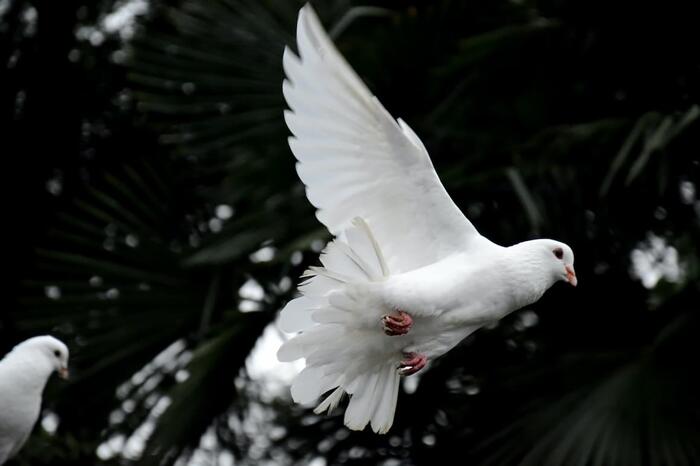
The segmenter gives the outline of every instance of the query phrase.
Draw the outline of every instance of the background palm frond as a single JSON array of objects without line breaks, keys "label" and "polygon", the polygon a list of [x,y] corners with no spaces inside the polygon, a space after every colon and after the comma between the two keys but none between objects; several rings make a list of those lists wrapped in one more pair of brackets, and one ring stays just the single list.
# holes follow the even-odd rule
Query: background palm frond
[{"label": "background palm frond", "polygon": [[[11,257],[15,294],[0,316],[1,350],[32,334],[51,332],[70,343],[75,368],[72,383],[49,385],[46,417],[16,464],[226,464],[233,457],[237,464],[455,464],[455,457],[477,464],[615,465],[682,465],[700,462],[700,388],[693,358],[698,327],[699,161],[700,69],[689,5],[588,2],[498,1],[416,3],[334,0],[312,2],[343,53],[392,114],[403,117],[421,135],[450,194],[483,234],[506,245],[535,236],[557,237],[574,246],[579,289],[554,288],[540,302],[480,331],[403,386],[395,425],[386,437],[344,429],[341,412],[322,418],[291,404],[284,390],[250,374],[250,355],[279,336],[271,324],[304,270],[327,240],[295,174],[283,119],[281,53],[293,42],[299,1],[78,1],[69,5],[11,0],[1,7],[0,51],[9,85],[0,90],[3,122],[13,146],[11,176],[19,181]],[[137,15],[135,24],[113,29],[114,13]],[[70,82],[60,93],[54,83]]]}]

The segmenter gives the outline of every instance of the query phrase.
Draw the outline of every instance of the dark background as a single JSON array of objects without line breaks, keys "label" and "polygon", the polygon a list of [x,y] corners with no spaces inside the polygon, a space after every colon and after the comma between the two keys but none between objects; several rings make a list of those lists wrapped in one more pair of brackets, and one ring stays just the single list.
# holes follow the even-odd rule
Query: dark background
[{"label": "dark background", "polygon": [[[314,216],[294,171],[283,120],[281,54],[285,44],[292,44],[299,2],[266,0],[155,1],[0,0],[0,132],[4,146],[6,298],[0,311],[0,354],[27,337],[50,332],[71,346],[74,378],[67,384],[52,380],[46,392],[46,413],[59,423],[55,432],[46,421],[12,465],[170,464],[191,456],[191,464],[284,464],[671,465],[700,464],[698,253],[700,202],[696,195],[700,157],[700,35],[692,2],[504,1],[360,2],[336,0],[312,2],[340,49],[391,113],[404,119],[420,134],[449,193],[482,233],[502,245],[542,236],[564,240],[575,249],[579,288],[556,285],[540,302],[476,333],[401,392],[395,425],[387,436],[346,431],[340,413],[324,419],[291,404],[286,391],[268,391],[269,379],[251,376],[245,362],[250,353],[328,237]],[[137,15],[117,28],[114,20],[130,10]]]}]

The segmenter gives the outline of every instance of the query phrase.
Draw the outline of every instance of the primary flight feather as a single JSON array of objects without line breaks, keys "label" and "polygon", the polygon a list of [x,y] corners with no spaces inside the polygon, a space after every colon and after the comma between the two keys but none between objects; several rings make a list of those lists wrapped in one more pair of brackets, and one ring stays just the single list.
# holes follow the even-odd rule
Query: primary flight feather
[{"label": "primary flight feather", "polygon": [[43,390],[50,376],[57,371],[62,378],[68,378],[68,365],[69,351],[65,344],[55,338],[48,336],[42,336],[29,339],[19,344],[0,361],[0,465],[16,454],[22,447],[28,438],[40,414]]},{"label": "primary flight feather", "polygon": [[345,414],[345,425],[358,431],[369,424],[375,432],[386,433],[393,423],[400,377],[419,372],[430,359],[445,353],[473,331],[539,299],[550,286],[562,279],[576,286],[573,251],[563,243],[547,239],[528,241],[509,247],[499,246],[480,235],[447,194],[420,139],[402,119],[395,120],[372,94],[333,45],[309,4],[300,9],[297,27],[298,56],[286,47],[283,58],[285,76],[283,92],[289,108],[284,117],[292,134],[288,143],[298,161],[296,169],[319,219],[335,237],[320,256],[322,267],[313,267],[304,274],[306,279],[299,287],[301,296],[289,302],[281,313],[279,326],[287,332],[301,332],[283,345],[277,354],[280,361],[306,360],[306,366],[292,384],[293,400],[307,404],[330,392],[316,409],[317,413],[335,408],[345,393],[351,396]]}]

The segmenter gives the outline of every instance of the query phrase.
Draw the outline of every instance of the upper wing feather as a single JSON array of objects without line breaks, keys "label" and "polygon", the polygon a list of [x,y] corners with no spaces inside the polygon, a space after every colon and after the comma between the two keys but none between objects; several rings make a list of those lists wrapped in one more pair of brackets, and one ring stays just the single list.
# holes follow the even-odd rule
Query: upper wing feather
[{"label": "upper wing feather", "polygon": [[326,34],[312,8],[308,4],[300,11],[297,28],[298,57],[288,48],[284,51],[283,64],[287,79],[283,84],[284,97],[292,111],[285,111],[285,120],[294,136],[289,139],[290,148],[298,160],[297,171],[306,188],[309,200],[317,209],[317,217],[335,236],[348,227],[354,217],[363,217],[371,227],[393,273],[407,271],[432,263],[457,251],[467,249],[482,238],[445,191],[434,169],[424,145],[405,122],[393,118],[372,94],[340,54]]}]

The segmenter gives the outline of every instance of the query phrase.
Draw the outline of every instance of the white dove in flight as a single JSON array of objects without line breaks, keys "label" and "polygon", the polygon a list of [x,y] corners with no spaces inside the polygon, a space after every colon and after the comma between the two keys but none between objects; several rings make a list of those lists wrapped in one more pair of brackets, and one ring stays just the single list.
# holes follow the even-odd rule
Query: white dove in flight
[{"label": "white dove in flight", "polygon": [[294,401],[307,404],[332,391],[316,408],[316,414],[334,408],[346,392],[350,397],[343,422],[352,430],[362,430],[369,422],[373,431],[386,434],[393,422],[400,378],[420,371],[429,360],[445,353],[472,332],[538,300],[549,287],[561,280],[576,286],[573,251],[566,244],[548,239],[527,241],[508,247],[500,246],[480,235],[447,194],[435,171],[423,143],[402,119],[394,120],[333,45],[308,3],[299,13],[297,28],[298,57],[287,47],[282,60],[286,77],[282,89],[290,110],[285,112],[285,121],[293,134],[288,143],[298,162],[296,166],[310,202],[317,208],[317,217],[335,237],[320,256],[322,267],[310,267],[299,289],[301,296],[289,302],[280,314],[279,326],[284,332],[301,332],[283,344],[277,358],[284,363],[305,357],[306,365],[291,386]]},{"label": "white dove in flight", "polygon": [[69,351],[65,344],[50,336],[39,336],[27,340],[19,344],[0,361],[0,466],[20,450],[28,438],[40,414],[43,390],[52,372],[58,372],[62,378],[68,378],[68,365]]}]

